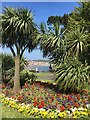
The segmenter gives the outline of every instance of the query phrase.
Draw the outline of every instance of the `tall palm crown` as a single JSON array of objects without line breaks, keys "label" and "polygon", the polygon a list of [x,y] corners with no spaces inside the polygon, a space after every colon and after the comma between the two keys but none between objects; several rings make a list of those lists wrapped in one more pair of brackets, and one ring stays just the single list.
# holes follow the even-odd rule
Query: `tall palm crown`
[{"label": "tall palm crown", "polygon": [[70,32],[69,30],[65,36],[65,37],[67,44],[67,48],[69,52],[69,54],[73,55],[78,56],[84,51],[87,45],[88,39],[87,31],[83,28],[82,28],[79,26],[76,27],[72,29],[71,30]]},{"label": "tall palm crown", "polygon": [[14,53],[13,47],[15,46],[17,50],[17,55],[19,51],[21,53],[21,57],[23,53],[26,48],[29,48],[29,51],[33,49],[36,45],[34,41],[35,37],[35,34],[36,30],[35,25],[33,20],[33,16],[31,11],[28,11],[28,9],[20,8],[21,9],[6,8],[5,7],[4,12],[2,15],[2,23],[3,35],[2,39],[3,37],[3,45],[7,45],[5,46],[10,47],[11,50],[14,56],[15,56],[15,51]]},{"label": "tall palm crown", "polygon": [[[53,25],[49,27],[48,25],[48,28],[45,26],[46,25],[41,23],[40,28],[41,31],[39,31],[43,34],[40,34],[41,42],[41,47],[43,51],[45,57],[46,56],[48,55],[49,57],[52,56],[52,58],[56,57],[60,57],[61,51],[63,48],[62,49],[64,42],[63,37],[64,31],[63,33],[60,25],[60,22],[55,22],[57,23],[51,24]],[[56,53],[59,52],[59,54]],[[58,55],[60,56],[57,56]]]}]

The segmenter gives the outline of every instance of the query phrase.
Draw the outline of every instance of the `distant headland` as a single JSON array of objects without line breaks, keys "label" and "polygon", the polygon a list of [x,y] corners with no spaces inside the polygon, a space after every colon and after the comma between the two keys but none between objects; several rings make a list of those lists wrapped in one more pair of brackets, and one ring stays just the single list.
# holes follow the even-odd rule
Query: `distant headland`
[{"label": "distant headland", "polygon": [[49,65],[49,60],[29,60],[28,62],[28,66],[49,66],[50,64]]}]

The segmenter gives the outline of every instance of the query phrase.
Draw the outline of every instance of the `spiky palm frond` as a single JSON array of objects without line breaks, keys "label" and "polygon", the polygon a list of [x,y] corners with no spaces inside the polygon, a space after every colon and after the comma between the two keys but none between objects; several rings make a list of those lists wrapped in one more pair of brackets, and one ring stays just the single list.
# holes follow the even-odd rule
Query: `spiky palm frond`
[{"label": "spiky palm frond", "polygon": [[72,55],[78,56],[84,51],[87,44],[87,40],[88,36],[87,31],[83,28],[79,26],[75,27],[74,29],[72,29],[66,33],[65,37],[66,43],[67,41],[67,46],[68,52],[71,56]]},{"label": "spiky palm frond", "polygon": [[29,9],[22,8],[16,9],[8,7],[9,8],[5,8],[3,13],[2,16],[2,28],[3,32],[2,37],[3,41],[3,45],[6,45],[8,47],[14,46],[17,48],[15,49],[20,49],[21,51],[25,49],[28,49],[29,51],[33,49],[38,44],[35,41],[37,30],[34,22],[33,17],[32,11],[27,10]]},{"label": "spiky palm frond", "polygon": [[76,90],[81,91],[84,87],[85,89],[85,85],[88,84],[89,76],[89,71],[88,71],[90,68],[90,66],[86,66],[88,65],[81,64],[81,62],[76,59],[69,59],[65,61],[64,61],[63,65],[61,62],[60,64],[56,69],[57,76],[56,80],[58,83],[59,88],[64,91],[69,91],[67,90],[74,91]]}]

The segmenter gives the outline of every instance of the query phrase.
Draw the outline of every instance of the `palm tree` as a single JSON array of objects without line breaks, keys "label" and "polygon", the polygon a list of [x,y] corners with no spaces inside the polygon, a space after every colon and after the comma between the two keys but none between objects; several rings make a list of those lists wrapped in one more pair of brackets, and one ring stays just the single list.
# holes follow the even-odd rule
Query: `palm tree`
[{"label": "palm tree", "polygon": [[[74,92],[75,90],[79,90],[81,91],[88,82],[89,78],[89,71],[90,67],[85,64],[82,64],[79,60],[79,59],[86,48],[88,43],[88,38],[87,31],[83,28],[79,26],[78,26],[74,28],[69,30],[70,31],[67,31],[64,37],[65,37],[66,45],[66,52],[68,53],[66,59],[64,59],[63,63],[57,64],[56,70],[57,72],[57,76],[56,80],[58,83],[59,88],[63,90],[64,91],[69,91],[67,90],[71,91],[70,90]],[[72,59],[69,59],[69,57],[71,58],[72,56]]]},{"label": "palm tree", "polygon": [[36,30],[37,32],[33,18],[33,16],[32,12],[27,9],[22,8],[16,9],[9,7],[7,8],[5,8],[3,13],[2,16],[2,32],[3,46],[5,46],[9,48],[10,48],[11,52],[12,52],[15,62],[15,70],[14,85],[13,90],[14,92],[18,92],[20,89],[20,59],[21,59],[23,54],[26,49],[28,49],[29,52],[33,50],[36,46],[37,44],[35,40],[36,36]]},{"label": "palm tree", "polygon": [[81,92],[83,88],[84,89],[86,86],[87,84],[88,86],[89,75],[89,71],[90,67],[85,64],[86,65],[82,64],[77,58],[72,59],[74,58],[68,58],[70,59],[66,59],[63,64],[61,62],[60,64],[57,68],[56,70],[57,76],[56,80],[58,84],[59,89],[64,91],[65,92],[73,92],[77,91]]},{"label": "palm tree", "polygon": [[83,28],[79,26],[76,26],[76,27],[68,31],[65,36],[65,39],[67,43],[67,49],[69,54],[73,56],[74,55],[78,57],[80,56],[80,55],[85,49],[87,45],[88,40],[88,36],[87,31]]},{"label": "palm tree", "polygon": [[60,22],[54,22],[56,23],[52,24],[52,26],[47,28],[45,24],[41,23],[40,28],[40,36],[41,50],[43,50],[43,52],[44,56],[48,56],[52,58],[50,59],[54,59],[54,58],[62,56],[63,49],[66,49],[63,47],[65,43],[64,42],[63,36],[65,32],[66,31],[62,31],[62,29],[60,25]]}]

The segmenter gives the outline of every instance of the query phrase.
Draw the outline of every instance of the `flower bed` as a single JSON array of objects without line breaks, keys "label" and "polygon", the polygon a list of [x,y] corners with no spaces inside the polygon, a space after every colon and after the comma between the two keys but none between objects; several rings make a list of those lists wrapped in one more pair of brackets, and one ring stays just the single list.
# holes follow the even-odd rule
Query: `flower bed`
[{"label": "flower bed", "polygon": [[44,86],[39,83],[35,83],[31,85],[30,86],[26,84],[25,85],[20,93],[17,93],[15,96],[12,91],[12,90],[7,89],[3,89],[2,92],[4,95],[2,99],[2,102],[12,108],[16,109],[20,112],[26,115],[26,114],[30,116],[31,115],[37,118],[37,117],[46,118],[78,118],[82,117],[86,118],[89,117],[89,112],[90,112],[87,105],[89,104],[87,92],[85,95],[75,94],[74,93],[66,95],[66,94],[55,93],[53,90],[48,88],[46,84],[46,86]]}]

